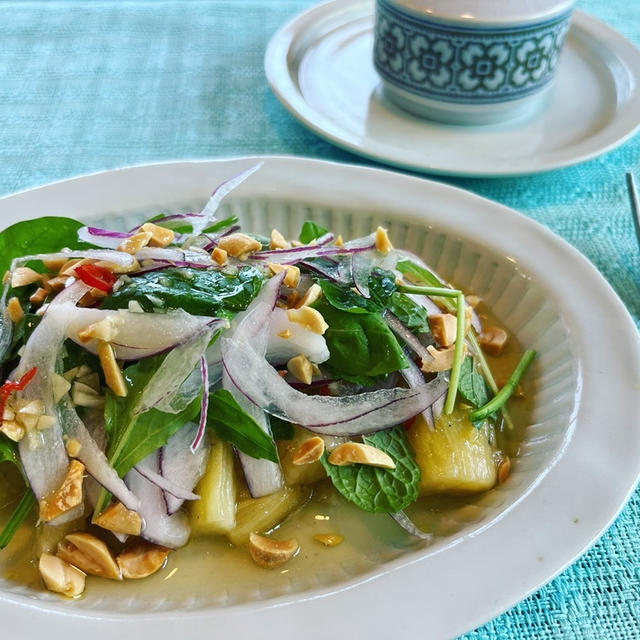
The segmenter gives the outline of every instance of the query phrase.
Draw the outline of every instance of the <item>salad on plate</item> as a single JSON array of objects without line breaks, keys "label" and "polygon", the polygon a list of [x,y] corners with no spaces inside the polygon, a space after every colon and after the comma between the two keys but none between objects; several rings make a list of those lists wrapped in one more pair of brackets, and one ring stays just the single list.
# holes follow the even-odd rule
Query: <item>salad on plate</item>
[{"label": "salad on plate", "polygon": [[411,515],[427,497],[467,495],[487,491],[508,478],[511,454],[502,437],[515,429],[507,400],[522,394],[521,377],[536,355],[532,350],[521,352],[506,376],[492,365],[512,340],[504,329],[474,310],[482,302],[447,284],[417,256],[393,247],[384,227],[365,237],[347,240],[308,220],[294,240],[273,229],[268,237],[242,232],[235,217],[215,217],[222,199],[260,167],[256,166],[220,185],[200,213],[160,214],[126,232],[86,226],[65,217],[17,223],[0,234],[1,261],[6,272],[2,297],[0,417],[0,548],[5,549],[21,526],[34,529],[34,560],[46,588],[73,598],[84,593],[87,575],[116,580],[145,578],[165,567],[170,551],[187,545],[191,536],[226,536],[232,546],[246,548],[257,567],[271,569],[291,561],[306,544],[330,549],[344,542],[339,526],[310,540],[279,536],[279,527],[318,491],[332,493],[364,512],[389,514],[410,536],[427,541],[434,533],[416,525]]}]

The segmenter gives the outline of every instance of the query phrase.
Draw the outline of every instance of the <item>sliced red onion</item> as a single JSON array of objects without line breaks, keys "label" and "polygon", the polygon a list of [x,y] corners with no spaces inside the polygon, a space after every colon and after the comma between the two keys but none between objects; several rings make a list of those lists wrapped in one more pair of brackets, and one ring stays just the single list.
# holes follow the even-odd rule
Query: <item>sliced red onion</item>
[{"label": "sliced red onion", "polygon": [[350,261],[348,263],[338,262],[326,258],[319,260],[302,260],[298,262],[298,266],[318,275],[330,281],[340,284],[351,284],[352,280],[351,274]]},{"label": "sliced red onion", "polygon": [[[284,483],[282,472],[279,464],[265,459],[256,459],[237,449],[238,456],[249,491],[253,498],[258,498],[278,492],[282,487]],[[228,376],[223,373],[222,387],[228,390],[232,395],[243,411],[252,417],[265,433],[272,435],[268,418],[263,410],[248,400],[232,382]]]},{"label": "sliced red onion", "polygon": [[[97,340],[82,342],[78,336],[80,331],[107,318],[111,318],[118,331],[112,342],[117,358],[124,361],[137,360],[166,352],[191,340],[205,328],[215,331],[228,327],[228,320],[201,316],[193,316],[182,310],[173,310],[163,314],[129,312],[128,310],[109,310],[86,308],[78,308],[70,316],[66,336],[94,354],[97,352]],[[64,294],[66,290],[57,296]]]},{"label": "sliced red onion", "polygon": [[432,407],[433,416],[434,420],[438,420],[441,415],[444,408],[446,397],[444,394],[443,396],[435,401]]},{"label": "sliced red onion", "polygon": [[200,360],[200,369],[202,380],[202,395],[200,417],[198,428],[190,446],[191,453],[194,454],[197,452],[205,433],[209,400],[209,384],[208,367],[206,357],[203,355]]},{"label": "sliced red onion", "polygon": [[105,248],[115,249],[125,240],[131,237],[132,233],[127,233],[119,232],[88,226],[78,229],[78,240]]},{"label": "sliced red onion", "polygon": [[105,455],[96,442],[91,436],[67,396],[60,401],[59,410],[60,421],[67,436],[78,441],[81,446],[79,452],[76,457],[84,464],[87,471],[98,483],[117,498],[128,509],[137,511],[139,507],[139,501],[127,487],[115,470],[109,463]]},{"label": "sliced red onion", "polygon": [[[44,414],[56,417],[53,394],[53,379],[56,361],[63,343],[67,324],[75,311],[74,298],[80,299],[86,290],[84,283],[76,283],[67,289],[68,295],[67,300],[61,303],[54,299],[42,319],[25,344],[23,353],[18,366],[11,376],[16,380],[33,367],[37,369],[34,377],[24,390],[16,393],[16,397],[27,401],[38,400],[43,403]],[[56,421],[51,427],[41,430],[35,429],[29,431],[19,444],[20,457],[27,477],[36,498],[41,499],[56,490],[61,484],[67,472],[69,460],[66,452],[60,420]]]},{"label": "sliced red onion", "polygon": [[[172,515],[168,515],[162,489],[148,480],[135,469],[131,469],[124,478],[131,491],[139,498],[141,504],[138,513],[144,521],[144,526],[140,535],[150,541],[171,548],[177,548],[185,545],[189,538],[190,530],[187,517],[184,513],[178,512]],[[155,451],[136,466],[159,474],[159,451]]]},{"label": "sliced red onion", "polygon": [[360,295],[367,299],[370,298],[369,284],[369,279],[371,272],[372,266],[368,255],[364,253],[355,253],[351,255],[351,269],[353,281],[356,288]]},{"label": "sliced red onion", "polygon": [[432,534],[427,533],[420,530],[409,518],[402,510],[398,512],[389,514],[394,521],[406,531],[410,534],[422,540],[428,541],[433,538]]},{"label": "sliced red onion", "polygon": [[[183,489],[175,483],[169,480],[159,473],[146,466],[140,464],[135,466],[135,470],[141,475],[161,489],[165,492],[183,501],[188,500],[197,500],[201,498],[198,495],[189,490]],[[168,511],[169,515],[170,515],[176,511]]]},{"label": "sliced red onion", "polygon": [[210,255],[203,251],[185,249],[154,247],[144,247],[137,252],[135,256],[139,261],[146,260],[153,260],[159,262],[165,262],[177,266],[209,267],[218,266],[211,258]]},{"label": "sliced red onion", "polygon": [[33,260],[50,260],[83,258],[109,262],[121,266],[130,266],[134,264],[134,257],[128,253],[106,249],[89,249],[87,250],[68,250],[52,253],[35,254],[16,258],[12,261],[11,268],[12,272],[16,267]]},{"label": "sliced red onion", "polygon": [[210,198],[201,212],[201,217],[193,220],[192,228],[195,235],[200,234],[215,218],[215,214],[220,204],[225,197],[255,172],[263,166],[264,162],[260,162],[236,176],[220,184],[213,192]]},{"label": "sliced red onion", "polygon": [[[205,438],[197,451],[193,452],[190,445],[194,441],[199,427],[193,423],[188,423],[172,436],[160,452],[160,470],[163,477],[183,490],[191,492],[195,487],[205,472],[209,456],[210,448]],[[165,491],[164,497],[169,515],[175,513],[182,505],[184,500],[171,492]]]},{"label": "sliced red onion", "polygon": [[[425,381],[422,372],[412,359],[406,348],[403,350],[407,359],[409,366],[399,371],[410,388],[416,388],[424,384]],[[432,431],[435,428],[432,407],[430,406],[425,409],[422,414],[428,426]],[[443,393],[443,398],[446,394],[446,389]]]},{"label": "sliced red onion", "polygon": [[[170,413],[176,413],[186,406],[185,399],[179,392],[184,382],[198,365],[213,335],[213,330],[205,326],[187,342],[169,352],[147,384],[141,396],[136,413],[143,413],[151,408]],[[177,406],[174,400],[178,401]]]},{"label": "sliced red onion", "polygon": [[414,389],[395,389],[374,391],[352,396],[336,397],[308,396],[290,387],[267,362],[249,344],[228,338],[222,338],[223,366],[230,379],[238,390],[256,406],[280,418],[328,435],[347,436],[371,433],[406,421],[424,410],[447,390],[447,382],[439,378]]},{"label": "sliced red onion", "polygon": [[[165,222],[169,222],[175,220],[184,220],[191,223],[195,219],[202,217],[202,214],[198,213],[185,213],[181,214],[174,214],[163,216],[152,221],[155,224],[160,224]],[[138,225],[129,230],[129,234],[133,234],[139,229],[139,225]]]},{"label": "sliced red onion", "polygon": [[419,306],[424,307],[426,311],[428,317],[439,314],[442,314],[442,310],[430,297],[422,295],[416,294],[405,294],[414,302]]},{"label": "sliced red onion", "polygon": [[433,356],[428,352],[426,348],[408,328],[388,309],[383,310],[383,318],[391,330],[399,337],[420,357],[422,361],[429,362],[433,360]]},{"label": "sliced red onion", "polygon": [[372,240],[367,246],[354,246],[350,247],[344,246],[328,246],[306,245],[289,249],[274,250],[257,252],[249,256],[248,260],[264,262],[276,262],[280,264],[292,264],[313,258],[318,258],[342,255],[350,255],[355,253],[368,251],[375,246]]}]

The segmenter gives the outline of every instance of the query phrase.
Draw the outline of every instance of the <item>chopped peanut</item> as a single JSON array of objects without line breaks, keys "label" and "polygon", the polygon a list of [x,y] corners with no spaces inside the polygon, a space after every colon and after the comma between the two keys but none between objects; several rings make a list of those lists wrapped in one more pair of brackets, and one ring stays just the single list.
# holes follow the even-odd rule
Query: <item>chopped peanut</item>
[{"label": "chopped peanut", "polygon": [[479,343],[487,353],[494,356],[498,356],[503,352],[507,339],[507,333],[500,327],[485,327],[478,339]]},{"label": "chopped peanut", "polygon": [[82,448],[81,443],[75,438],[70,438],[65,445],[66,450],[69,456],[74,458],[78,456]]},{"label": "chopped peanut", "polygon": [[153,574],[162,568],[168,556],[170,549],[147,542],[141,542],[124,550],[117,556],[116,560],[122,572],[122,577],[130,579],[141,579]]},{"label": "chopped peanut", "polygon": [[300,268],[294,265],[284,265],[269,262],[267,265],[272,273],[275,275],[285,270],[285,275],[283,283],[286,287],[295,288],[298,284],[300,277]]},{"label": "chopped peanut", "polygon": [[151,232],[145,231],[139,231],[134,234],[119,244],[117,248],[118,251],[125,252],[133,255],[149,244],[152,236]]},{"label": "chopped peanut", "polygon": [[40,287],[30,296],[29,301],[33,304],[41,304],[46,298],[48,294],[47,290],[41,287]]},{"label": "chopped peanut", "polygon": [[312,382],[313,374],[313,370],[312,363],[304,355],[300,354],[293,357],[287,362],[287,369],[293,376],[305,384],[309,384]]},{"label": "chopped peanut", "polygon": [[0,427],[0,432],[7,436],[10,439],[15,442],[19,442],[25,435],[25,428],[21,425],[14,421],[4,419]]},{"label": "chopped peanut", "polygon": [[455,343],[457,331],[457,320],[456,316],[446,313],[448,314],[436,314],[429,316],[428,321],[431,332],[438,343],[444,347],[448,347]]},{"label": "chopped peanut", "polygon": [[344,242],[341,234],[339,234],[335,240],[334,243],[335,246],[342,247],[344,246]]},{"label": "chopped peanut", "polygon": [[381,450],[366,444],[354,442],[347,442],[341,444],[332,451],[328,459],[328,463],[338,466],[344,466],[354,464],[359,464],[390,469],[394,469],[396,464],[388,454]]},{"label": "chopped peanut", "polygon": [[287,309],[287,316],[289,321],[299,324],[308,330],[320,335],[324,334],[328,327],[328,326],[320,312],[313,308],[307,306],[303,306],[298,309]]},{"label": "chopped peanut", "polygon": [[277,229],[274,229],[271,231],[269,248],[272,250],[277,249],[285,249],[290,248],[291,245]]},{"label": "chopped peanut", "polygon": [[274,568],[283,564],[295,555],[299,548],[298,543],[296,539],[282,540],[273,540],[255,533],[251,533],[249,537],[249,549],[251,556],[255,563],[264,568]]},{"label": "chopped peanut", "polygon": [[127,386],[122,372],[116,360],[114,350],[111,344],[99,339],[97,347],[98,357],[105,376],[105,381],[107,385],[117,397],[127,397]]},{"label": "chopped peanut", "polygon": [[386,255],[390,251],[394,248],[390,241],[388,237],[387,230],[380,226],[377,227],[375,234],[375,248],[380,252]]},{"label": "chopped peanut", "polygon": [[[429,373],[433,373],[441,371],[446,371],[452,368],[453,364],[455,349],[455,345],[440,349],[436,349],[430,344],[427,348],[428,353],[434,358],[428,362],[424,357],[421,364],[421,371]],[[463,352],[466,353],[466,345],[463,345]]]},{"label": "chopped peanut", "polygon": [[24,312],[20,303],[19,299],[16,297],[11,297],[7,304],[7,308],[9,316],[13,324],[18,324],[24,317]]},{"label": "chopped peanut", "polygon": [[217,247],[212,251],[211,256],[212,260],[220,266],[222,266],[226,264],[228,260],[228,255],[226,250]]},{"label": "chopped peanut", "polygon": [[68,535],[58,543],[57,556],[85,573],[115,580],[122,580],[121,571],[109,549],[103,541],[86,532],[76,532]]},{"label": "chopped peanut", "polygon": [[66,476],[61,485],[53,494],[41,499],[39,505],[39,513],[41,521],[48,522],[82,503],[83,499],[83,476],[85,468],[83,464],[76,460],[71,460]]},{"label": "chopped peanut", "polygon": [[293,457],[292,462],[295,465],[300,465],[309,464],[319,461],[323,454],[325,449],[325,442],[321,437],[317,436],[308,439],[303,442]]},{"label": "chopped peanut", "polygon": [[101,340],[107,342],[112,342],[118,335],[122,321],[121,317],[115,315],[111,315],[106,317],[98,322],[89,325],[83,329],[78,331],[78,339],[82,342],[88,342],[93,339]]},{"label": "chopped peanut", "polygon": [[277,334],[278,336],[284,339],[286,339],[290,338],[292,334],[291,330],[287,328],[288,329],[286,329],[282,331]]},{"label": "chopped peanut", "polygon": [[250,253],[260,250],[262,246],[258,241],[243,233],[234,233],[219,239],[218,246],[219,248],[224,250],[231,256],[242,260],[247,258]]},{"label": "chopped peanut", "polygon": [[129,510],[120,502],[114,502],[105,509],[95,520],[95,524],[103,528],[117,533],[133,535],[139,535],[142,527],[142,522],[141,518],[137,512]]},{"label": "chopped peanut", "polygon": [[304,306],[309,306],[319,299],[322,294],[322,289],[317,283],[313,283],[307,290],[304,295],[296,304],[296,309]]},{"label": "chopped peanut", "polygon": [[43,278],[43,287],[49,291],[58,292],[64,289],[70,281],[73,282],[74,278],[71,276],[56,276],[49,278]]},{"label": "chopped peanut", "polygon": [[174,231],[149,222],[147,222],[140,227],[139,231],[152,233],[148,244],[153,247],[166,247],[173,242],[175,235]]},{"label": "chopped peanut", "polygon": [[43,553],[40,558],[38,566],[40,574],[47,588],[51,591],[56,593],[60,593],[68,597],[77,597],[83,593],[85,586],[85,574],[80,570],[58,557],[48,553]]},{"label": "chopped peanut", "polygon": [[17,267],[13,272],[11,276],[11,287],[15,288],[28,285],[41,280],[43,275],[28,267]]},{"label": "chopped peanut", "polygon": [[501,484],[505,482],[510,474],[511,466],[510,457],[505,457],[498,466],[497,474],[498,476],[498,482]]}]

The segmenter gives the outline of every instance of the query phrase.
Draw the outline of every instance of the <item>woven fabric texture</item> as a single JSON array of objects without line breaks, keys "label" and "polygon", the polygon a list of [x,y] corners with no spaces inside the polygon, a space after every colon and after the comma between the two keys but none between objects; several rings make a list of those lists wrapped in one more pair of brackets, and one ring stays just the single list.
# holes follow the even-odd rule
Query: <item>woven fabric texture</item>
[{"label": "woven fabric texture", "polygon": [[[313,4],[310,0],[58,1],[0,1],[0,195],[76,175],[134,164],[168,160],[270,153],[295,154],[362,164],[366,161],[330,145],[302,127],[280,105],[267,86],[263,71],[263,54],[269,38],[284,21]],[[625,171],[633,170],[640,179],[640,136],[635,136],[615,151],[575,167],[536,176],[505,179],[439,179],[465,188],[519,210],[555,231],[587,256],[601,271],[630,310],[637,324],[640,318],[640,254],[635,241],[624,180]],[[636,492],[611,528],[593,548],[549,584],[506,613],[464,637],[469,639],[640,638],[640,493]],[[577,6],[611,25],[640,46],[640,3],[636,0],[580,0]],[[500,566],[487,580],[500,580]]]}]

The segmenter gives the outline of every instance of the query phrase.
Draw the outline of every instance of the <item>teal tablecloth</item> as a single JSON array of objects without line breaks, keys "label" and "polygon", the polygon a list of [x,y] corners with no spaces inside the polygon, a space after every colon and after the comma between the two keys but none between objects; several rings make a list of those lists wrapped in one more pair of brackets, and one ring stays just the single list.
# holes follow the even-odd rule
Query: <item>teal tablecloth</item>
[{"label": "teal tablecloth", "polygon": [[[132,164],[166,160],[266,153],[296,154],[359,163],[366,161],[332,146],[301,127],[279,104],[266,85],[263,73],[263,53],[270,36],[285,20],[312,4],[309,0],[109,1],[34,1],[0,2],[0,195],[67,177]],[[640,254],[635,243],[624,183],[624,172],[633,169],[640,178],[640,135],[617,150],[579,166],[532,177],[495,180],[446,180],[522,211],[552,229],[584,253],[611,283],[638,322],[640,315]],[[636,492],[613,526],[593,548],[555,580],[500,617],[465,637],[523,640],[529,638],[640,638],[640,493]],[[577,6],[612,25],[640,46],[640,2],[636,0],[580,0]],[[487,580],[500,580],[499,567]]]}]

